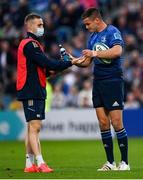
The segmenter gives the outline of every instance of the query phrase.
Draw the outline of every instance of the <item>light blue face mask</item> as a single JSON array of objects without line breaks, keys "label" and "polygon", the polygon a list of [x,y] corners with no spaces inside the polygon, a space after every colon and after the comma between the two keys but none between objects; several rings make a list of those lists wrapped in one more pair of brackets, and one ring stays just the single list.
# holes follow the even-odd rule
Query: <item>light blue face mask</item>
[{"label": "light blue face mask", "polygon": [[38,37],[39,37],[43,36],[44,32],[44,28],[37,28],[37,30],[34,34]]}]

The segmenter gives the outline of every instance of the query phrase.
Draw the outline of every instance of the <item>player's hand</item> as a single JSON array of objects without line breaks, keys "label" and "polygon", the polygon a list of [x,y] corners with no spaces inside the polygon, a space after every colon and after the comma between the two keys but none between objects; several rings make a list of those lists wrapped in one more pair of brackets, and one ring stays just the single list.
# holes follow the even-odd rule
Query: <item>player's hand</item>
[{"label": "player's hand", "polygon": [[82,64],[85,60],[85,58],[83,57],[76,58],[74,57],[70,54],[69,55],[71,59],[72,64],[74,65],[78,65]]},{"label": "player's hand", "polygon": [[92,58],[92,57],[96,57],[97,55],[97,51],[89,50],[90,49],[86,49],[82,51],[82,53],[84,56]]}]

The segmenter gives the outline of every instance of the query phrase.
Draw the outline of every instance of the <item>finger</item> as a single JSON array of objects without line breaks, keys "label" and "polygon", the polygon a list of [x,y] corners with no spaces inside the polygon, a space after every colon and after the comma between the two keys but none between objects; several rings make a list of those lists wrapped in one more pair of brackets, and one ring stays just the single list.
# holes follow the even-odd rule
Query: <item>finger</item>
[{"label": "finger", "polygon": [[80,64],[84,62],[86,60],[84,59],[83,59],[79,61]]},{"label": "finger", "polygon": [[68,54],[71,59],[75,58],[70,54]]},{"label": "finger", "polygon": [[76,62],[79,64],[80,64],[85,61],[85,58],[81,58]]},{"label": "finger", "polygon": [[78,61],[83,60],[83,57],[80,57],[76,59]]},{"label": "finger", "polygon": [[88,50],[83,50],[82,53],[86,53],[87,51]]},{"label": "finger", "polygon": [[87,52],[82,52],[83,55],[86,56]]},{"label": "finger", "polygon": [[82,53],[85,54],[89,53],[89,50],[83,50]]}]

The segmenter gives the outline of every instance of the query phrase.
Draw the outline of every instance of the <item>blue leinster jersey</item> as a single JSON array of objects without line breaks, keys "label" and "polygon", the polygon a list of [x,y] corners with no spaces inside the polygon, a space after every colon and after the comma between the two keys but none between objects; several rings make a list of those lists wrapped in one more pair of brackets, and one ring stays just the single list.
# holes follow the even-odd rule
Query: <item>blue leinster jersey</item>
[{"label": "blue leinster jersey", "polygon": [[[120,31],[115,27],[112,25],[108,25],[103,31],[96,33],[97,32],[92,33],[89,39],[88,44],[88,49],[93,50],[99,51],[106,50],[113,47],[115,45],[121,45],[123,48],[124,44],[123,39],[122,39]],[[123,58],[121,57],[117,57],[119,58],[111,59],[106,59],[94,58],[94,79],[97,80],[104,80],[121,79],[122,77],[122,68],[121,66]]]}]

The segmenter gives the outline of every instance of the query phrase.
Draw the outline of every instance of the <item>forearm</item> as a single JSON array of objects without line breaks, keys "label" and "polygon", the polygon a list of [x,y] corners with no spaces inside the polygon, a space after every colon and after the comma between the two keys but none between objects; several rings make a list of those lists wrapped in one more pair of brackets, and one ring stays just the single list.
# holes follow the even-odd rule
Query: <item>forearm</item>
[{"label": "forearm", "polygon": [[122,47],[120,45],[116,45],[111,48],[106,50],[97,51],[91,50],[85,49],[87,50],[83,50],[83,54],[84,56],[92,58],[93,57],[101,58],[110,59],[114,59],[120,56],[121,56],[122,52]]},{"label": "forearm", "polygon": [[121,56],[122,52],[122,47],[119,45],[115,45],[117,46],[114,46],[111,48],[107,50],[99,51],[93,51],[93,57],[95,54],[95,57],[101,58],[112,59],[116,58],[120,56]]},{"label": "forearm", "polygon": [[[100,51],[96,51],[97,55],[96,53],[96,57],[101,58],[112,59],[116,58],[120,56],[120,53],[117,51],[110,49],[108,50]],[[93,53],[94,53],[94,52],[93,51]]]},{"label": "forearm", "polygon": [[71,66],[72,66],[72,63],[69,61],[53,60],[48,59],[48,57],[43,54],[39,53],[35,53],[32,57],[33,57],[33,62],[34,60],[36,64],[42,67],[44,67],[49,70],[58,71],[62,71],[66,69]]},{"label": "forearm", "polygon": [[57,60],[48,60],[50,61],[46,60],[48,61],[46,64],[47,69],[57,71],[59,72],[64,70],[70,67],[71,65],[72,67],[72,63],[69,61],[63,61],[59,60],[61,61]]}]

